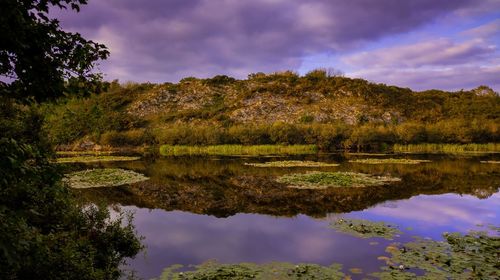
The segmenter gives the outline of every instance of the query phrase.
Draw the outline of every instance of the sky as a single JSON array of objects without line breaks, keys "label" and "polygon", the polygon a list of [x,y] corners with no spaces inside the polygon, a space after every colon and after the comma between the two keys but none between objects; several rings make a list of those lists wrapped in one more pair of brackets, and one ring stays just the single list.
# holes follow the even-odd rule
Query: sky
[{"label": "sky", "polygon": [[417,90],[436,89],[451,90],[470,89],[482,85],[488,85],[498,92],[500,87],[500,0],[264,0],[91,0],[79,13],[55,10],[50,14],[59,19],[63,28],[68,31],[79,32],[87,38],[105,44],[111,52],[110,59],[101,62],[98,68],[108,80],[118,79],[122,82],[175,82],[189,76],[205,78],[221,74],[243,79],[250,73],[292,70],[302,74],[317,68],[333,68],[341,71],[348,77],[359,77],[374,82],[407,87]]}]

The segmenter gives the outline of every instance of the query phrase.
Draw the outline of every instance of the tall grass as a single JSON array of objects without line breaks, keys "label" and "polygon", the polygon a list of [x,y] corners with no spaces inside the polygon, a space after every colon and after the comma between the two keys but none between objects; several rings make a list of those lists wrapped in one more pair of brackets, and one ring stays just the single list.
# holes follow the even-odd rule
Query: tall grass
[{"label": "tall grass", "polygon": [[415,144],[405,145],[395,144],[393,147],[394,152],[409,153],[468,153],[495,152],[500,152],[500,143],[476,144],[432,144],[426,143],[424,144]]},{"label": "tall grass", "polygon": [[169,145],[162,145],[160,148],[160,154],[164,156],[202,155],[219,155],[223,156],[246,155],[278,155],[285,154],[289,155],[308,154],[313,154],[318,152],[318,149],[316,145],[252,145],[248,146],[240,145],[224,145],[202,146]]}]

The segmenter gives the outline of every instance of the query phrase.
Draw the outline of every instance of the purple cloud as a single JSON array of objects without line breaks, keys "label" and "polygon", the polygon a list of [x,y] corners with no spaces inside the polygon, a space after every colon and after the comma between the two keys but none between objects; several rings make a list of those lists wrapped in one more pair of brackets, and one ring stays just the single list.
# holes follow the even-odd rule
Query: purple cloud
[{"label": "purple cloud", "polygon": [[496,51],[496,47],[481,39],[470,40],[462,43],[456,43],[449,39],[442,38],[435,40],[430,40],[422,42],[400,46],[385,48],[373,51],[359,53],[345,57],[343,60],[347,63],[357,66],[384,67],[413,67],[439,65],[453,65],[462,63],[466,63],[473,60],[480,59],[493,55]]},{"label": "purple cloud", "polygon": [[[269,72],[290,69],[297,70],[305,57],[326,52],[340,54],[361,48],[380,39],[416,30],[446,16],[454,14],[477,13],[497,4],[488,0],[416,0],[412,1],[386,0],[373,1],[367,0],[344,1],[340,0],[317,0],[311,1],[289,0],[254,0],[250,1],[236,0],[150,0],[146,1],[132,0],[93,0],[79,14],[57,11],[51,13],[60,19],[64,28],[79,32],[92,39],[107,44],[112,56],[100,66],[107,79],[162,82],[174,81],[187,76],[207,77],[219,74],[225,74],[241,78],[252,72]],[[429,43],[440,45],[452,52],[446,57],[420,56],[421,60],[412,60],[413,65],[430,62],[435,64],[447,61],[462,61],[487,54],[492,50],[486,45],[472,41],[458,44],[444,40]]]}]

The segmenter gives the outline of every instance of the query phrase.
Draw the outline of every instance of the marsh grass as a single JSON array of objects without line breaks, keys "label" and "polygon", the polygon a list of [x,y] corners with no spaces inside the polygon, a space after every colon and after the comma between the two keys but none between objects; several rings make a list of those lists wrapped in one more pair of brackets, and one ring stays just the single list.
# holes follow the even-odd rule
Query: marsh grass
[{"label": "marsh grass", "polygon": [[310,161],[299,161],[291,160],[289,161],[274,161],[262,163],[245,163],[245,165],[257,167],[332,167],[339,166],[339,164],[333,163],[329,163]]},{"label": "marsh grass", "polygon": [[160,154],[164,156],[182,156],[189,155],[187,156],[207,155],[230,156],[235,156],[248,155],[252,156],[273,155],[291,155],[314,154],[318,152],[318,147],[314,145],[252,145],[248,146],[242,145],[224,145],[202,146],[165,145],[160,146]]},{"label": "marsh grass", "polygon": [[431,162],[430,160],[426,160],[406,159],[386,158],[386,159],[369,158],[367,159],[359,159],[349,160],[349,162],[354,163],[375,164],[417,164]]},{"label": "marsh grass", "polygon": [[392,182],[400,181],[400,179],[398,178],[382,176],[374,176],[362,173],[346,172],[321,172],[313,171],[315,172],[289,174],[282,176],[277,179],[277,182],[287,184],[289,188],[306,189],[323,189],[333,187],[363,187],[383,185]]},{"label": "marsh grass", "polygon": [[57,158],[56,162],[59,163],[82,163],[101,162],[122,161],[133,161],[141,159],[139,158],[141,157],[122,156],[118,156],[98,155],[82,155],[84,156],[79,156],[61,157]]},{"label": "marsh grass", "polygon": [[403,233],[393,225],[382,222],[373,222],[368,220],[356,219],[340,219],[330,224],[330,227],[340,232],[361,238],[370,238],[377,237],[386,239],[391,240],[397,235]]},{"label": "marsh grass", "polygon": [[395,144],[393,147],[393,151],[399,153],[448,153],[452,154],[457,153],[495,153],[500,152],[500,143],[476,144],[430,144],[415,144],[405,145]]},{"label": "marsh grass", "polygon": [[115,168],[108,169],[92,169],[75,172],[69,174],[63,179],[70,187],[80,189],[89,188],[106,187],[119,186],[144,181],[149,179],[149,178],[139,173],[133,171]]}]

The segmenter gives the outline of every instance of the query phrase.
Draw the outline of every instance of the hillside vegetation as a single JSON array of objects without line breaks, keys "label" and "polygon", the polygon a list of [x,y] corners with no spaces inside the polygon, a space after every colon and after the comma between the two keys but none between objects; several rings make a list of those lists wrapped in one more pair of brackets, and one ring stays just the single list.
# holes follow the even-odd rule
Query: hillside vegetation
[{"label": "hillside vegetation", "polygon": [[150,84],[120,84],[116,81],[102,84],[103,92],[76,98],[64,98],[44,107],[46,118],[45,126],[51,141],[61,149],[99,149],[110,147],[153,145],[209,145],[228,144],[251,145],[280,144],[315,144],[322,150],[352,149],[361,150],[387,150],[394,144],[443,143],[488,143],[499,142],[500,96],[485,85],[469,91],[450,92],[435,90],[416,92],[411,89],[372,83],[362,79],[355,79],[339,76],[329,76],[325,70],[315,70],[302,77],[291,71],[268,74],[261,73],[251,74],[244,81],[225,76],[216,76],[209,79],[185,78],[178,83]]}]

